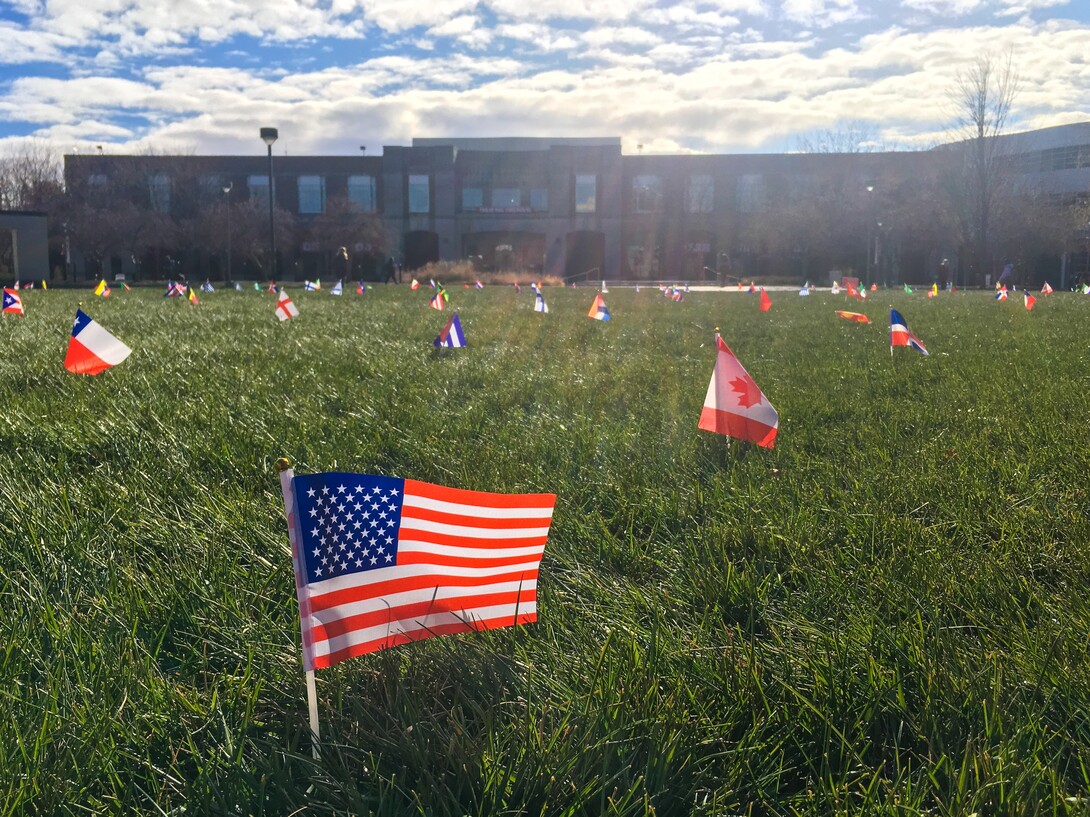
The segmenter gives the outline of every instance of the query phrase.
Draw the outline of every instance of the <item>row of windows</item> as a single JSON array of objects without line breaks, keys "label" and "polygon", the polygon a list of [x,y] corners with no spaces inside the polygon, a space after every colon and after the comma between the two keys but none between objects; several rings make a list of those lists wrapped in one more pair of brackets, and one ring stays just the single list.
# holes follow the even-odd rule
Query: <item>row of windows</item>
[{"label": "row of windows", "polygon": [[1090,167],[1090,145],[1075,145],[1025,153],[1010,157],[1010,164],[1015,171],[1021,173],[1039,173],[1084,168]]},{"label": "row of windows", "polygon": [[[461,192],[461,212],[524,213],[549,212],[549,197],[547,188],[496,187],[489,189],[466,185]],[[633,176],[631,194],[632,210],[637,213],[658,213],[664,210],[663,180],[659,175],[644,174]],[[306,215],[321,214],[326,210],[326,178],[319,175],[302,175],[297,177],[298,213]],[[713,213],[715,204],[715,187],[713,177],[707,174],[692,174],[686,179],[685,210],[690,213]],[[750,213],[763,209],[765,196],[764,179],[759,173],[738,176],[736,184],[736,205],[739,212]],[[366,213],[378,212],[376,178],[368,175],[355,175],[347,178],[347,194],[349,201]],[[427,214],[431,212],[431,178],[423,173],[408,176],[408,213]],[[574,211],[578,214],[597,213],[597,175],[577,174],[574,181]],[[151,207],[158,212],[169,213],[171,205],[171,178],[164,173],[148,177],[148,190]],[[268,201],[268,175],[255,174],[246,178],[250,197],[261,202]],[[201,188],[210,196],[219,195],[224,185],[220,177],[202,177]],[[89,177],[91,185],[104,185],[108,177],[96,174]],[[1086,158],[1090,164],[1090,146]]]}]

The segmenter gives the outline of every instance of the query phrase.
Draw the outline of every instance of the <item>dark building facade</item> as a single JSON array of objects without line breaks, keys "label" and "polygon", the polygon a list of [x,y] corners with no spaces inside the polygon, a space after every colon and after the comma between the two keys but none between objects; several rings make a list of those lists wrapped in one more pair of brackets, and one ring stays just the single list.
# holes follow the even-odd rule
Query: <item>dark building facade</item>
[{"label": "dark building facade", "polygon": [[[941,229],[942,213],[927,212],[925,180],[942,173],[934,151],[854,154],[622,155],[620,138],[485,138],[477,139],[416,139],[411,146],[385,146],[381,155],[273,157],[273,190],[277,208],[290,216],[299,240],[279,239],[278,273],[286,279],[338,272],[333,248],[305,235],[340,200],[380,224],[386,240],[345,241],[359,263],[345,272],[378,269],[388,254],[409,270],[433,261],[469,260],[481,270],[513,270],[577,280],[733,280],[758,275],[779,275],[816,280],[851,270],[873,280],[930,280],[943,258],[957,258],[958,249]],[[266,156],[117,156],[97,154],[65,156],[66,186],[94,206],[96,194],[127,175],[132,197],[165,218],[197,218],[203,209],[228,200],[234,209],[247,202],[267,214],[269,167]],[[1011,161],[1026,182],[1056,195],[1073,190],[1090,172],[1090,123],[1008,137]],[[77,276],[136,272],[164,277],[161,260],[151,268],[134,252],[100,248],[95,266],[86,247],[75,241],[73,261]],[[1042,163],[1073,152],[1074,159],[1060,176]],[[269,272],[242,259],[238,277]]]}]

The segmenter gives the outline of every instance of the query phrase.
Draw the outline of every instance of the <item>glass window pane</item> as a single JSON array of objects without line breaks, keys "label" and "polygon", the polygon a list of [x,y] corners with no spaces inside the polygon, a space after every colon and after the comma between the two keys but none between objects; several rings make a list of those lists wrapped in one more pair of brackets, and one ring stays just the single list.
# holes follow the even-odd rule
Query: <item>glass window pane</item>
[{"label": "glass window pane", "polygon": [[316,214],[324,212],[324,178],[320,176],[298,176],[299,214]]},{"label": "glass window pane", "polygon": [[374,177],[367,175],[360,175],[348,177],[348,199],[363,212],[376,213],[376,186]]},{"label": "glass window pane", "polygon": [[592,175],[577,175],[575,183],[575,213],[592,213],[596,212],[596,176]]},{"label": "glass window pane", "polygon": [[749,213],[757,212],[763,209],[764,188],[762,175],[758,174],[747,174],[739,177],[737,183],[737,207],[740,212]]},{"label": "glass window pane", "polygon": [[158,174],[153,176],[149,177],[149,195],[151,208],[155,211],[161,213],[169,213],[171,200],[171,182],[170,177],[164,174]]},{"label": "glass window pane", "polygon": [[521,204],[521,191],[517,188],[493,188],[491,198],[493,208],[502,208],[519,207]]},{"label": "glass window pane", "polygon": [[662,211],[662,186],[660,177],[653,175],[638,175],[633,178],[633,187],[635,212],[642,213],[653,213]]},{"label": "glass window pane", "polygon": [[462,191],[462,210],[465,212],[471,212],[479,210],[483,207],[483,190],[479,188],[464,187]]},{"label": "glass window pane", "polygon": [[694,174],[689,177],[689,182],[687,208],[689,213],[712,213],[714,208],[714,189],[712,175]]},{"label": "glass window pane", "polygon": [[409,175],[408,196],[409,213],[416,214],[425,214],[430,212],[430,181],[428,175]]},{"label": "glass window pane", "polygon": [[548,190],[545,188],[535,188],[530,191],[530,203],[531,209],[535,212],[548,212]]}]

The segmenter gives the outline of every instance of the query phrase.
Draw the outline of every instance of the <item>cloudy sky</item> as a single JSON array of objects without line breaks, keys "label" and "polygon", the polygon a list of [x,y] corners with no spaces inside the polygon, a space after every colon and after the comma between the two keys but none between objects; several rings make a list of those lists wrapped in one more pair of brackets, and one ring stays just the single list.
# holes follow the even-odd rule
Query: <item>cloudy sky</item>
[{"label": "cloudy sky", "polygon": [[949,94],[957,73],[982,55],[1011,56],[1022,78],[1015,111],[1015,130],[1090,120],[1090,4],[1082,0],[474,0],[0,0],[0,152],[18,148],[21,139],[46,140],[63,152],[152,150],[203,154],[264,152],[257,128],[278,127],[277,155],[378,153],[384,144],[406,144],[414,137],[513,135],[621,136],[625,152],[775,152],[798,149],[801,138],[855,123],[882,147],[924,147],[949,138],[953,112]]}]

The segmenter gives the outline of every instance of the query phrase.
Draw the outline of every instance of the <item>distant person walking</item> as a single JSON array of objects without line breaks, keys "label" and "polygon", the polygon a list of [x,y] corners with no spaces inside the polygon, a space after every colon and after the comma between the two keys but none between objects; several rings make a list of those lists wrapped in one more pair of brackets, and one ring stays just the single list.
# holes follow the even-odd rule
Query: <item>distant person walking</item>
[{"label": "distant person walking", "polygon": [[397,269],[396,264],[392,256],[386,258],[383,269],[384,271],[384,283],[397,283]]}]

